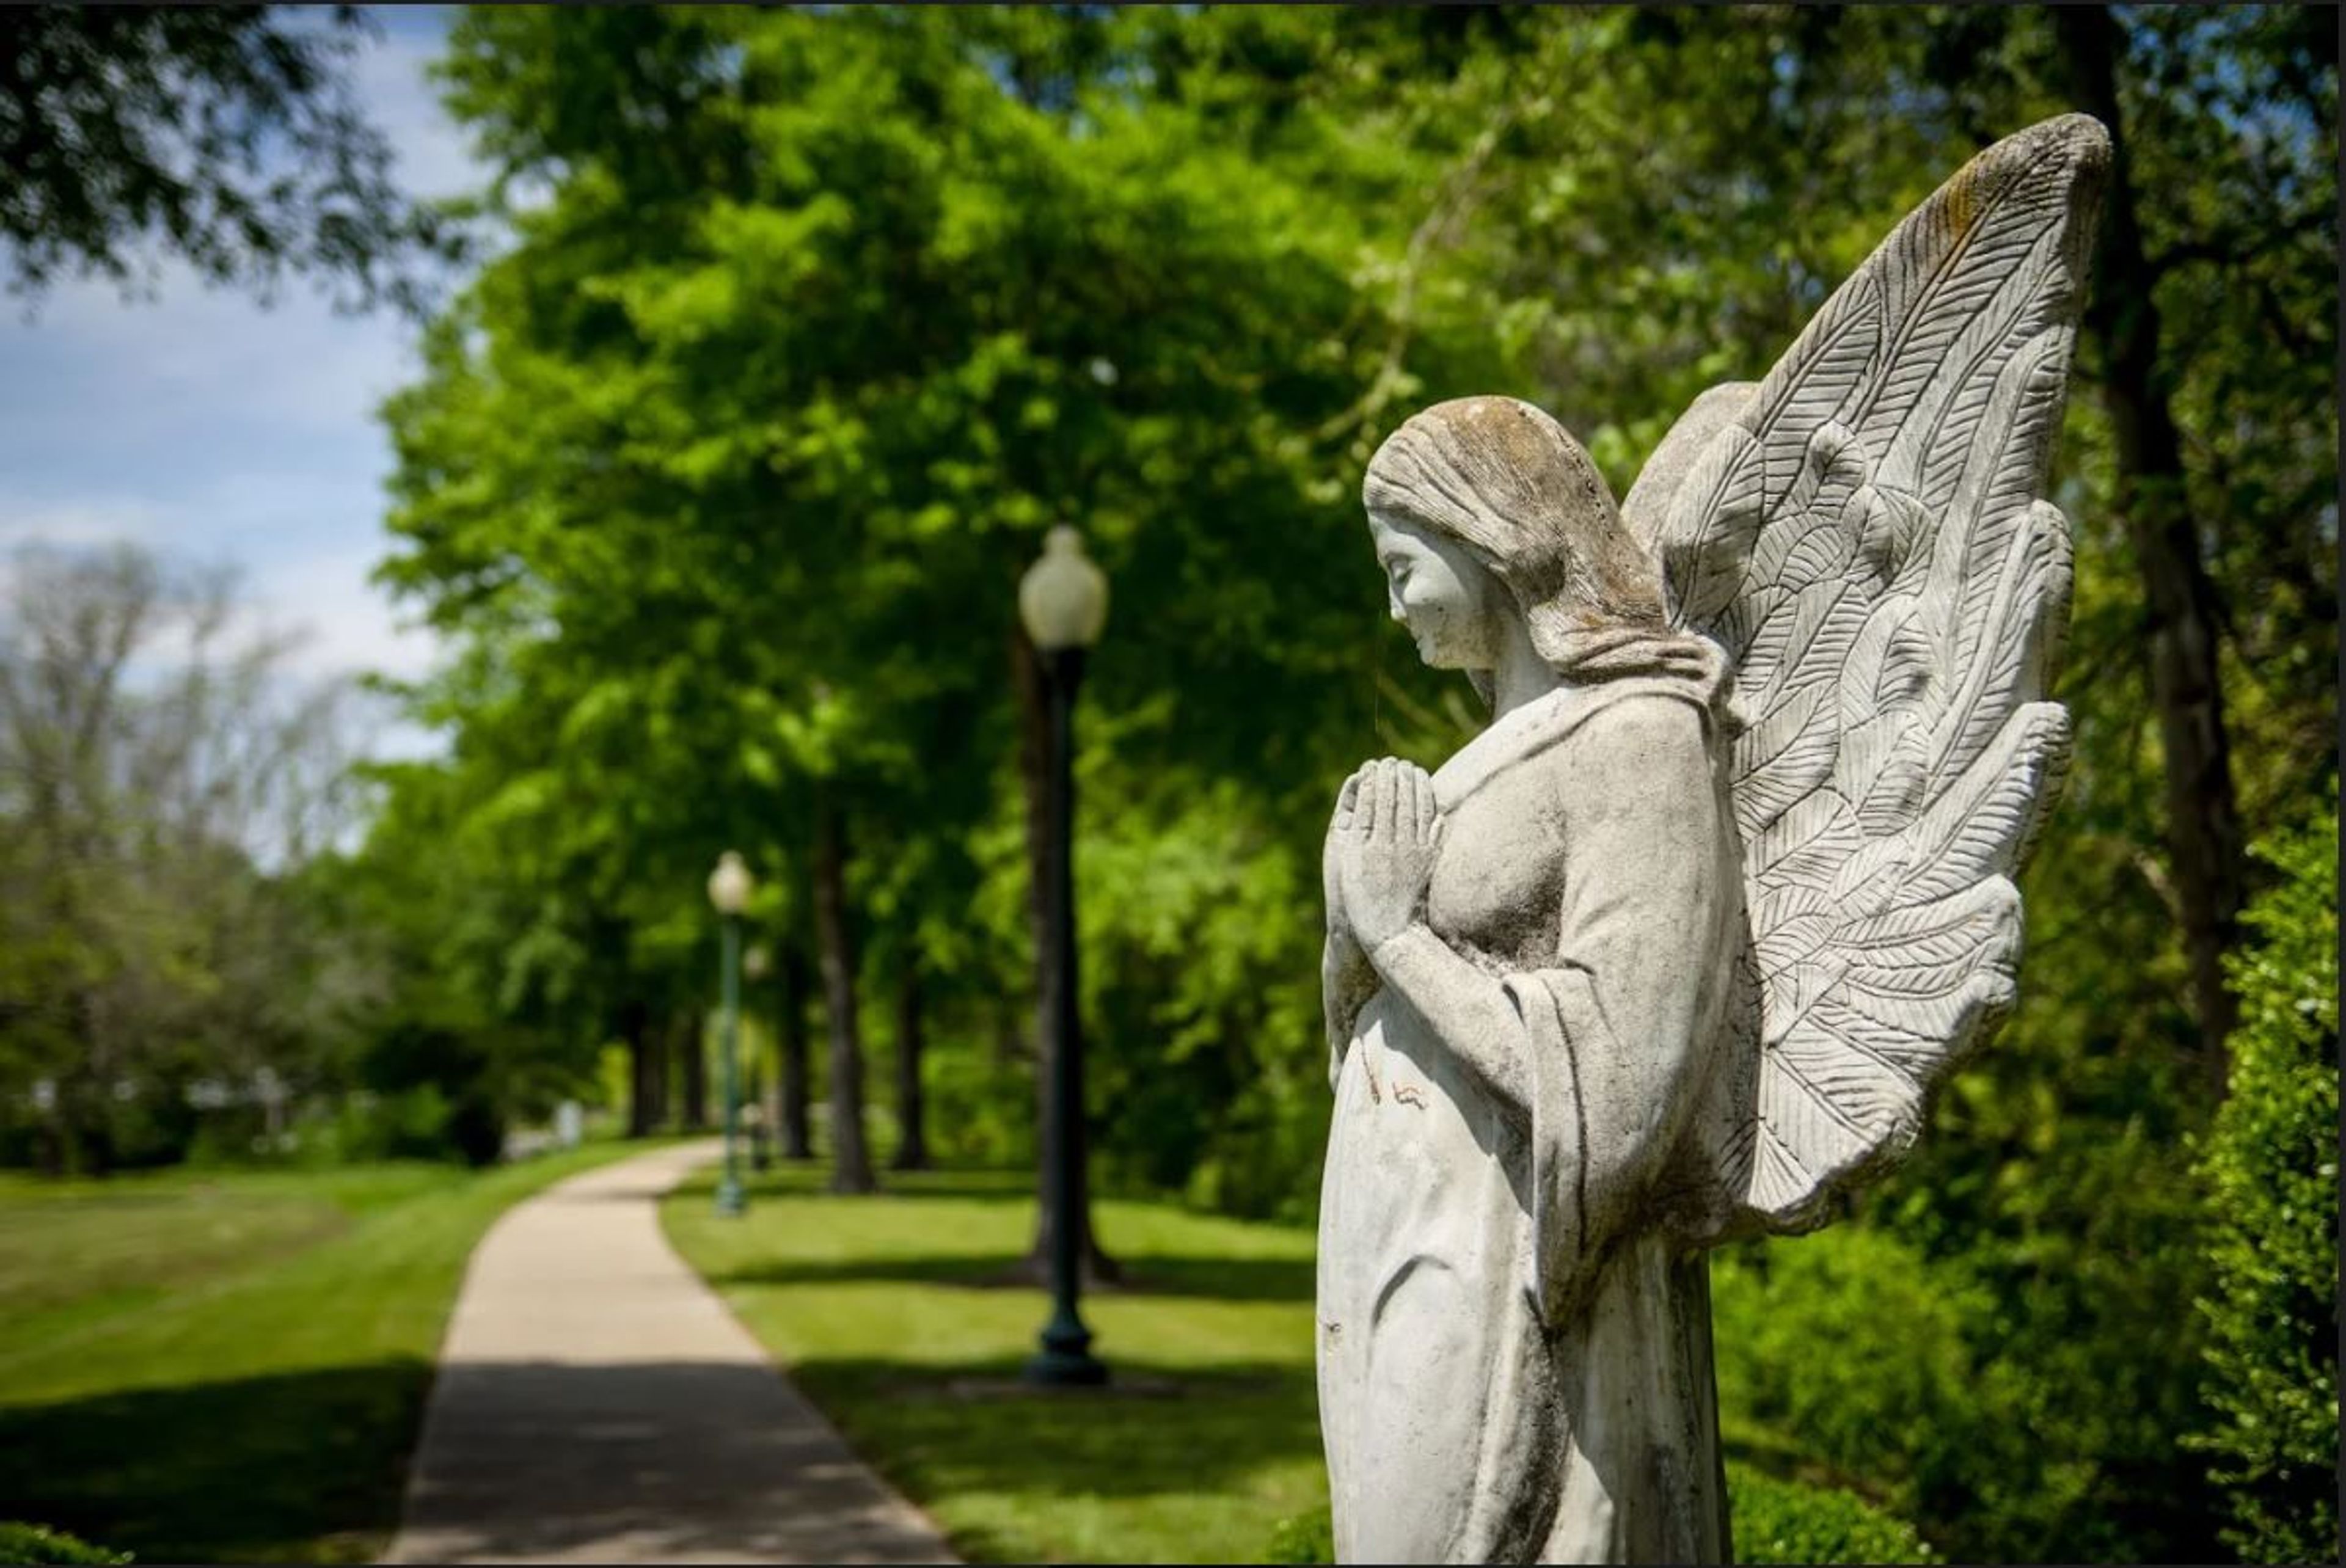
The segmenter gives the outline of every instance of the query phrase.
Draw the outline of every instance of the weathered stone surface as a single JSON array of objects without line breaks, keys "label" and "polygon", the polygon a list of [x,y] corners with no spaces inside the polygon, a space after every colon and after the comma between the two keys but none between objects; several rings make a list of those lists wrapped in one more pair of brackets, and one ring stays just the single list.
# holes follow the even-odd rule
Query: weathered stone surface
[{"label": "weathered stone surface", "polygon": [[1729,1555],[1702,1248],[1729,1235],[1818,1224],[1829,1197],[1894,1162],[1912,1144],[1930,1090],[2012,1001],[2021,925],[2014,874],[2054,795],[2066,747],[2066,713],[2046,698],[2069,590],[2066,520],[2043,499],[2107,138],[2093,120],[2066,116],[1989,148],[1899,226],[1758,385],[1722,386],[1697,402],[1618,509],[1577,442],[1530,404],[1492,396],[1436,405],[1396,430],[1372,462],[1363,497],[1393,607],[1429,665],[1465,671],[1494,705],[1493,724],[1432,775],[1390,758],[1367,764],[1341,788],[1325,852],[1329,920],[1323,982],[1335,1102],[1321,1211],[1319,1384],[1341,1561],[1721,1562]]}]

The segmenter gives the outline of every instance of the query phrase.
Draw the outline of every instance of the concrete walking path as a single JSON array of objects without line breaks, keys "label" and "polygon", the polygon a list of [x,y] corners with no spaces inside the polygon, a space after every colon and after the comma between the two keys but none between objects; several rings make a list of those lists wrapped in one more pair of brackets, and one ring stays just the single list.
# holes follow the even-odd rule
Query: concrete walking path
[{"label": "concrete walking path", "polygon": [[718,1151],[706,1142],[662,1149],[569,1178],[503,1215],[474,1250],[446,1336],[412,1471],[401,1527],[385,1560],[392,1563],[928,1563],[954,1561],[934,1526],[865,1467],[668,1243],[658,1224],[657,1199]]}]

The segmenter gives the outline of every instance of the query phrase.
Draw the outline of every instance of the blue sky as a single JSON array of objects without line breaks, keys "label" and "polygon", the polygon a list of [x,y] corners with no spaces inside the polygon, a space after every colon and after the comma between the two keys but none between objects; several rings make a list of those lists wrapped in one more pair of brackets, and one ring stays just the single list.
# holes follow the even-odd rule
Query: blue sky
[{"label": "blue sky", "polygon": [[[381,398],[413,376],[413,328],[388,311],[338,318],[305,282],[291,282],[271,309],[240,292],[208,290],[183,268],[167,265],[154,300],[128,303],[114,285],[95,280],[54,287],[28,322],[20,308],[0,303],[0,551],[32,540],[78,545],[128,538],[180,556],[240,565],[255,606],[272,626],[307,625],[312,634],[296,659],[301,675],[372,669],[412,676],[428,666],[435,647],[428,632],[400,626],[402,617],[366,577],[387,546],[381,524],[391,450],[373,412]],[[464,137],[442,112],[423,67],[439,51],[447,19],[439,6],[376,8],[384,36],[363,46],[352,67],[362,103],[397,148],[397,178],[416,195],[448,195],[477,182]]]}]

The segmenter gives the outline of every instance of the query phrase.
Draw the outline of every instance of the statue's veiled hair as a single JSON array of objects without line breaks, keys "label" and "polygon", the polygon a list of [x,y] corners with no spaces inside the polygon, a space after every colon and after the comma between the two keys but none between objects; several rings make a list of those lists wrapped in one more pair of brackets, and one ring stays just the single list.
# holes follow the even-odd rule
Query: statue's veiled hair
[{"label": "statue's veiled hair", "polygon": [[[1588,682],[1635,675],[1669,675],[1696,679],[1715,692],[1722,664],[1714,645],[1668,629],[1660,570],[1626,527],[1607,485],[1579,443],[1547,413],[1514,397],[1481,396],[1440,402],[1413,415],[1384,441],[1367,467],[1362,500],[1371,512],[1409,520],[1462,544],[1498,578],[1524,614],[1534,648],[1565,678]],[[1488,673],[1476,673],[1477,688],[1488,687]]]}]

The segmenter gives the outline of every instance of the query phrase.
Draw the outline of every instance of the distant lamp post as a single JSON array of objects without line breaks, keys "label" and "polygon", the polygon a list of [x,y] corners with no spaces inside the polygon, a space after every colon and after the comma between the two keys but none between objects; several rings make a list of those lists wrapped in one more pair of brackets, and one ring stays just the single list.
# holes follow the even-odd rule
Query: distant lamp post
[{"label": "distant lamp post", "polygon": [[1018,597],[1021,618],[1040,656],[1048,712],[1049,753],[1046,761],[1046,842],[1050,861],[1044,890],[1046,948],[1042,957],[1043,1008],[1052,1074],[1048,1115],[1044,1130],[1046,1191],[1051,1223],[1052,1313],[1040,1336],[1041,1350],[1025,1369],[1028,1381],[1056,1386],[1104,1383],[1108,1369],[1089,1353],[1091,1336],[1078,1314],[1079,1271],[1085,1227],[1077,1205],[1086,1155],[1072,860],[1072,708],[1086,651],[1104,628],[1107,595],[1104,575],[1084,554],[1079,532],[1065,524],[1050,529],[1043,555],[1023,575]]},{"label": "distant lamp post", "polygon": [[[769,1146],[772,1137],[763,1102],[762,1062],[753,1056],[747,1094],[752,1169],[763,1173],[771,1166]],[[768,951],[763,944],[751,944],[743,954],[743,978],[754,987],[767,977],[770,968]]]},{"label": "distant lamp post", "polygon": [[740,1112],[737,1048],[740,955],[740,918],[752,890],[752,880],[739,853],[726,850],[707,882],[709,900],[721,916],[721,1038],[724,1135],[723,1169],[716,1197],[717,1213],[737,1217],[745,1212],[744,1194],[740,1180],[737,1154]]}]

